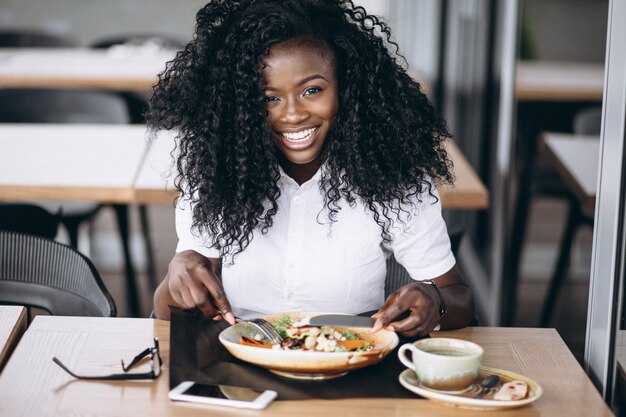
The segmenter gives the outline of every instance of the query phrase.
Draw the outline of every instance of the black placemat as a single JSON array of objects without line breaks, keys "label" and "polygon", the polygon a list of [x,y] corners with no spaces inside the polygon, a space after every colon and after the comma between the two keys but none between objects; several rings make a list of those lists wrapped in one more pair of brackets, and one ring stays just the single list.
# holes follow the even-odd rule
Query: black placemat
[{"label": "black placemat", "polygon": [[[418,398],[403,387],[398,383],[398,376],[405,368],[400,362],[397,356],[397,348],[378,364],[353,371],[344,376],[330,380],[314,381],[299,380],[278,376],[263,368],[235,359],[218,340],[219,333],[229,325],[224,321],[215,321],[198,312],[185,311],[171,307],[170,357],[170,389],[184,381],[189,380],[201,383],[235,385],[248,387],[259,390],[271,389],[278,393],[278,399],[285,400],[308,399],[312,398],[329,399],[369,397]],[[412,340],[400,337],[399,346]]]}]

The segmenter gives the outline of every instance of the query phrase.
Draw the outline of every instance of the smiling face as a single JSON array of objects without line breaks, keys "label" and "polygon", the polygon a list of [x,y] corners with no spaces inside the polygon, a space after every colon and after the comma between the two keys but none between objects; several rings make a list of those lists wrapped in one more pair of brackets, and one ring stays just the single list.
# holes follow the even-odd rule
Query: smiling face
[{"label": "smiling face", "polygon": [[265,99],[269,125],[273,139],[284,158],[281,163],[287,174],[300,183],[307,181],[315,173],[322,163],[320,156],[327,135],[334,123],[338,110],[338,88],[333,57],[331,52],[322,46],[301,39],[282,42],[272,47],[268,56],[264,59],[265,67],[261,72],[266,82]]}]

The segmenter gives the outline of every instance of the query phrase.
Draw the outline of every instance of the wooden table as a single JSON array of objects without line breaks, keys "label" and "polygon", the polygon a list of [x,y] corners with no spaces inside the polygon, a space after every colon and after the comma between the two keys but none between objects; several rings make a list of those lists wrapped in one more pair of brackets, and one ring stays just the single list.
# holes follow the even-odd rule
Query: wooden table
[{"label": "wooden table", "polygon": [[[173,135],[168,132],[161,134],[153,140],[149,140],[145,127],[137,125],[90,125],[0,124],[0,201],[67,200],[80,200],[107,203],[156,203],[171,204],[176,195],[173,185],[175,170],[171,156],[174,146]],[[443,207],[453,209],[482,209],[488,207],[488,191],[469,163],[453,142],[448,142],[447,148],[454,165],[454,171],[457,179],[454,186],[447,186],[440,189]]]},{"label": "wooden table", "polygon": [[587,136],[557,133],[544,133],[541,138],[544,149],[564,181],[581,202],[586,211],[594,212],[597,185],[600,138],[595,136]]},{"label": "wooden table", "polygon": [[489,196],[486,188],[471,165],[453,141],[447,141],[446,146],[450,159],[453,161],[454,167],[453,171],[456,179],[453,186],[444,186],[439,188],[439,192],[442,200],[442,206],[447,209],[486,209],[489,204],[488,200]]},{"label": "wooden table", "polygon": [[128,203],[134,200],[134,183],[139,167],[143,160],[148,141],[145,137],[145,126],[117,125],[7,124],[0,124],[0,200],[10,201],[57,200],[78,200],[108,203]]},{"label": "wooden table", "polygon": [[[363,417],[398,416],[511,416],[538,416],[599,417],[612,415],[598,392],[554,329],[494,328],[468,328],[456,331],[434,333],[433,337],[452,337],[471,340],[480,344],[486,349],[483,364],[520,373],[536,380],[544,390],[543,396],[532,405],[512,411],[482,413],[451,408],[416,397],[412,399],[364,399],[289,401],[277,401],[264,411],[240,411],[233,409],[171,403],[167,397],[169,386],[169,322],[149,319],[101,318],[38,316],[32,323],[0,376],[0,414],[15,417],[26,416],[95,415],[118,416],[232,416],[251,415],[301,417],[328,415]],[[163,373],[155,382],[95,382],[74,380],[51,361],[52,357],[57,356],[73,370],[86,373],[109,373],[118,371],[120,358],[129,358],[152,344],[153,335],[159,337],[164,362]]]},{"label": "wooden table", "polygon": [[165,63],[174,57],[175,51],[147,47],[118,45],[107,49],[70,48],[0,48],[0,87],[77,88],[85,88],[149,92],[157,79],[157,74],[165,69]]},{"label": "wooden table", "polygon": [[[135,185],[136,199],[143,202],[152,203],[170,203],[175,195],[171,173],[174,169],[170,154],[173,147],[170,136],[165,140],[158,138],[151,146],[138,175]],[[454,142],[448,141],[446,147],[450,158],[453,162],[456,179],[455,184],[451,186],[444,186],[439,189],[443,207],[447,209],[484,209],[488,207],[488,191],[468,161]]]},{"label": "wooden table", "polygon": [[26,328],[26,309],[21,306],[10,306],[0,305],[0,371],[2,370],[4,365],[13,351],[13,350]]},{"label": "wooden table", "polygon": [[557,61],[520,61],[517,66],[516,83],[516,97],[520,101],[602,101],[603,92],[604,66],[600,63],[569,62]]}]

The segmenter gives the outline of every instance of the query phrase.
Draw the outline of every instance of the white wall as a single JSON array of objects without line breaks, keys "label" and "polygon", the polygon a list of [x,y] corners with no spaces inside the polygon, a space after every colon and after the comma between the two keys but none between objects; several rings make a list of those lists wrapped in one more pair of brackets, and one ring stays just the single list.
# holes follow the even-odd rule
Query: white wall
[{"label": "white wall", "polygon": [[604,58],[606,46],[606,34],[608,10],[608,0],[524,0],[523,6],[528,24],[532,47],[535,53],[535,59],[554,60],[604,62]]},{"label": "white wall", "polygon": [[124,33],[151,32],[170,34],[189,39],[193,31],[196,11],[206,2],[202,0],[44,0],[0,0],[0,29],[13,28],[17,27],[42,28],[61,34],[74,36],[80,45],[87,45],[99,38]]},{"label": "white wall", "polygon": [[[205,4],[205,0],[0,0],[0,28],[24,27],[43,28],[59,33],[75,36],[81,45],[87,45],[101,37],[122,33],[143,32],[154,32],[170,34],[186,39],[191,38],[197,10]],[[530,26],[534,49],[539,59],[582,59],[596,61],[603,61],[608,0],[524,0],[523,4]],[[400,46],[400,52],[404,54],[412,67],[431,78],[437,56],[438,16],[439,0],[355,0],[357,4],[362,5],[370,13],[381,16],[387,19]]]},{"label": "white wall", "polygon": [[[74,37],[80,45],[88,45],[98,38],[127,33],[161,33],[170,34],[188,40],[193,32],[196,12],[205,4],[207,0],[37,0],[0,0],[0,29],[23,27],[34,29],[41,28],[60,34]],[[389,7],[387,0],[359,0],[355,3],[363,5],[370,14],[387,15]]]},{"label": "white wall", "polygon": [[389,4],[391,0],[354,0],[354,4],[364,7],[369,14],[371,14],[383,17],[388,17],[389,13],[389,9],[390,5]]},{"label": "white wall", "polygon": [[[190,39],[194,28],[196,12],[205,4],[205,0],[40,0],[0,0],[0,29],[17,28],[44,29],[59,34],[73,37],[80,45],[86,46],[101,38],[130,33],[161,33],[173,35],[183,40]],[[432,74],[438,51],[436,50],[437,20],[433,15],[438,9],[440,0],[355,0],[356,4],[364,7],[368,13],[382,17],[391,26],[393,36],[410,65],[420,73],[428,76]]]}]

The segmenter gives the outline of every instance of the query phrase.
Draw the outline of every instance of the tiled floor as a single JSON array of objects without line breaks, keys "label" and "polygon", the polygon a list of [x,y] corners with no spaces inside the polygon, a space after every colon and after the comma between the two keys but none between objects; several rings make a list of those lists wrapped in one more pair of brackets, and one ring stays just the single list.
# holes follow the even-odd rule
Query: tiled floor
[{"label": "tiled floor", "polygon": [[[535,202],[532,207],[527,243],[523,254],[516,326],[527,327],[536,327],[546,289],[548,280],[551,275],[556,255],[556,246],[561,235],[564,221],[565,205],[557,200],[542,199]],[[591,254],[591,231],[582,229],[578,235],[572,259],[572,267],[565,286],[559,297],[551,325],[556,328],[577,358],[583,360],[589,271]],[[104,211],[99,216],[93,226],[90,255],[117,303],[120,317],[127,315],[124,279],[122,272],[121,252],[115,231],[113,213]],[[149,206],[150,221],[157,264],[157,273],[160,278],[165,276],[169,260],[174,252],[176,241],[172,205]],[[148,317],[152,308],[152,291],[148,287],[143,262],[142,243],[137,232],[132,242],[141,288],[142,315]],[[131,224],[138,225],[137,213],[134,209]]]}]

